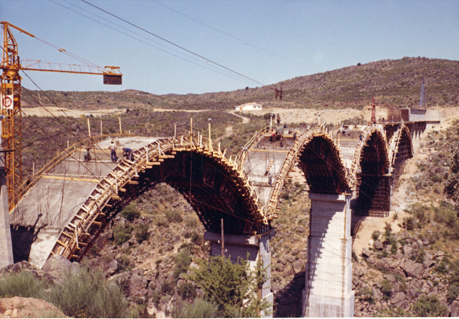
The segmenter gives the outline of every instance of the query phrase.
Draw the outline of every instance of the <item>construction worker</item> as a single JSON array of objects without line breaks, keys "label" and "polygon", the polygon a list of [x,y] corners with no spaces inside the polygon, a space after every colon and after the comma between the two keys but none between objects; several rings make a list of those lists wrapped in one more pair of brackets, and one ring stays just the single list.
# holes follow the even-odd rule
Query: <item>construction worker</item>
[{"label": "construction worker", "polygon": [[84,155],[84,161],[87,162],[91,160],[91,157],[89,151],[91,150],[88,148],[86,148]]},{"label": "construction worker", "polygon": [[132,161],[132,152],[133,152],[131,148],[126,147],[124,148],[123,149],[124,154],[123,154],[126,158],[127,159],[131,161]]},{"label": "construction worker", "polygon": [[109,145],[109,149],[111,152],[111,161],[115,163],[117,162],[117,157],[116,152],[117,148],[114,142],[115,141],[112,141],[110,147]]},{"label": "construction worker", "polygon": [[268,182],[269,186],[272,186],[272,176],[270,173],[268,176]]}]

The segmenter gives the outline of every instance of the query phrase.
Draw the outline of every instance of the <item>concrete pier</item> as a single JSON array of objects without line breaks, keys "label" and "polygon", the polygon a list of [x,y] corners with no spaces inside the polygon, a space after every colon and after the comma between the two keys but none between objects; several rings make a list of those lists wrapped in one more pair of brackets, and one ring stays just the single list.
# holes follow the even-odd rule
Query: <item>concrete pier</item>
[{"label": "concrete pier", "polygon": [[0,269],[14,263],[11,233],[9,214],[7,190],[5,176],[5,172],[4,167],[0,167],[0,250],[2,253],[0,260]]},{"label": "concrete pier", "polygon": [[308,238],[308,260],[306,264],[305,279],[305,290],[303,294],[303,317],[352,317],[354,312],[354,291],[352,291],[352,238],[350,234],[351,220],[350,200],[351,195],[344,194],[338,195],[309,193],[311,202],[310,223],[310,234]]},{"label": "concrete pier", "polygon": [[[238,235],[230,234],[224,234],[224,242],[225,256],[231,256],[231,262],[236,263],[239,257],[246,259],[247,257],[247,253],[249,253],[249,264],[254,270],[259,260],[261,260],[264,268],[266,268],[267,279],[263,285],[259,295],[261,298],[273,303],[274,298],[271,289],[271,253],[269,250],[269,238],[273,235],[271,231],[268,234],[259,236]],[[219,234],[208,231],[205,234],[204,239],[211,241],[211,255],[216,256],[221,255],[221,234]],[[273,309],[269,309],[271,314],[269,316],[262,314],[262,317],[268,318],[272,318]]]}]

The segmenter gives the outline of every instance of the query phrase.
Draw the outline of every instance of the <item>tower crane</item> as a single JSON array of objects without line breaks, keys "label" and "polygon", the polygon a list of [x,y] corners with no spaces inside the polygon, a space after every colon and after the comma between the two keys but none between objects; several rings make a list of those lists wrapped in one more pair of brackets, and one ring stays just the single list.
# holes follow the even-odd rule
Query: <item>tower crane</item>
[{"label": "tower crane", "polygon": [[[105,68],[95,66],[53,63],[42,62],[41,60],[25,60],[22,65],[18,53],[18,46],[11,29],[15,29],[22,33],[35,38],[35,36],[6,21],[1,21],[0,23],[3,30],[3,55],[0,67],[2,70],[0,88],[0,103],[1,127],[2,147],[4,155],[4,162],[6,173],[6,183],[8,191],[8,202],[10,211],[15,206],[19,199],[17,195],[17,192],[22,184],[22,121],[21,98],[21,78],[19,74],[20,70],[40,71],[83,74],[103,75],[103,83],[113,85],[122,85],[122,75],[118,67],[112,66],[105,66]],[[66,52],[63,48],[58,50],[62,52]]]}]

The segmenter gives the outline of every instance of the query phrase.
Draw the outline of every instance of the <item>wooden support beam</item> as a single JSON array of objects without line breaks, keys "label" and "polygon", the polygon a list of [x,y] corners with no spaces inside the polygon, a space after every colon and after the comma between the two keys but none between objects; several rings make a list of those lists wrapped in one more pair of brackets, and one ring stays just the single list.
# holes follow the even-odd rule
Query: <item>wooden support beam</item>
[{"label": "wooden support beam", "polygon": [[133,180],[127,182],[131,185],[137,185],[140,183],[137,181],[131,181]]},{"label": "wooden support beam", "polygon": [[146,162],[145,165],[150,166],[157,165],[161,165],[161,162]]}]

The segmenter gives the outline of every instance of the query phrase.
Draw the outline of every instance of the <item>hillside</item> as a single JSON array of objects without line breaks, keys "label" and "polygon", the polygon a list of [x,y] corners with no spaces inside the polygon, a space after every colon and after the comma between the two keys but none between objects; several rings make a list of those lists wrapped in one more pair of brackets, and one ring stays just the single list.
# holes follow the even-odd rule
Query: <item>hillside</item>
[{"label": "hillside", "polygon": [[[335,70],[287,80],[267,86],[256,88],[247,88],[235,91],[180,95],[173,94],[165,95],[157,95],[134,90],[126,90],[114,93],[104,92],[70,92],[48,91],[44,93],[26,90],[23,95],[25,105],[36,106],[38,101],[46,105],[54,105],[45,95],[49,95],[53,101],[61,107],[82,109],[145,108],[228,110],[239,104],[255,101],[266,107],[310,108],[327,107],[339,108],[344,107],[361,107],[371,102],[373,98],[380,104],[414,107],[419,105],[420,91],[423,78],[425,79],[426,105],[433,106],[457,105],[459,98],[457,83],[459,79],[459,61],[406,57],[398,60],[385,60],[342,68]],[[273,87],[283,87],[283,101],[275,100]]]}]

